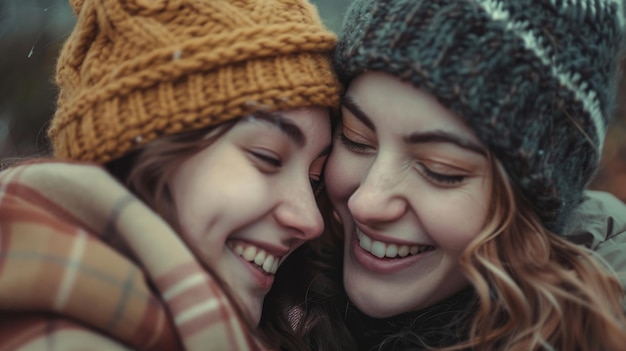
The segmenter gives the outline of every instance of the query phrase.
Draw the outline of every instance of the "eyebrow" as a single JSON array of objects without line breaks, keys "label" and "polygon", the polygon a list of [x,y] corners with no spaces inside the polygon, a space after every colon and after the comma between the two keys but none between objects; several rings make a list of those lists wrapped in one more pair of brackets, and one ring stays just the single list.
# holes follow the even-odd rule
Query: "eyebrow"
[{"label": "eyebrow", "polygon": [[306,144],[307,140],[305,135],[299,127],[292,122],[281,115],[276,113],[256,112],[252,115],[254,117],[267,122],[276,127],[282,132],[293,142],[300,148]]},{"label": "eyebrow", "polygon": [[409,144],[432,143],[451,143],[468,150],[482,155],[487,157],[487,153],[483,147],[471,141],[449,132],[440,130],[433,131],[412,133],[405,137],[404,136],[404,141]]},{"label": "eyebrow", "polygon": [[366,113],[362,110],[351,96],[346,95],[341,98],[341,105],[351,112],[351,113],[372,131],[377,131],[373,123]]},{"label": "eyebrow", "polygon": [[[412,133],[403,138],[405,142],[410,144],[431,143],[451,143],[468,150],[487,156],[487,152],[479,145],[471,141],[449,132],[441,130],[434,130],[436,131],[422,132],[418,132]],[[348,110],[358,119],[374,132],[376,130],[372,121],[351,96],[346,95],[341,98],[341,104]]]}]

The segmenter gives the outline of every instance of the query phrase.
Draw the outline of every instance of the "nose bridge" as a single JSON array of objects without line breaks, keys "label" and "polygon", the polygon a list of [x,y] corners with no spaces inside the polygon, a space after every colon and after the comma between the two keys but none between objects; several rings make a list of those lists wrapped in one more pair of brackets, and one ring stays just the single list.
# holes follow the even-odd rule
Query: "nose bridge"
[{"label": "nose bridge", "polygon": [[363,175],[360,184],[348,201],[349,208],[355,218],[363,222],[374,221],[391,220],[396,218],[403,213],[406,207],[402,199],[401,185],[404,172],[399,160],[394,159],[393,154],[379,154],[373,161],[371,165]]},{"label": "nose bridge", "polygon": [[360,187],[356,190],[369,196],[374,196],[382,200],[386,197],[392,196],[397,188],[401,181],[402,171],[401,167],[400,167],[391,155],[379,154],[372,163],[369,169],[363,174]]},{"label": "nose bridge", "polygon": [[316,200],[309,182],[308,177],[302,180],[293,176],[288,182],[284,184],[280,192],[280,196],[279,203],[276,209],[276,216],[277,220],[281,226],[288,228],[291,234],[305,240],[310,240],[322,234],[324,226],[320,212],[317,206]]}]

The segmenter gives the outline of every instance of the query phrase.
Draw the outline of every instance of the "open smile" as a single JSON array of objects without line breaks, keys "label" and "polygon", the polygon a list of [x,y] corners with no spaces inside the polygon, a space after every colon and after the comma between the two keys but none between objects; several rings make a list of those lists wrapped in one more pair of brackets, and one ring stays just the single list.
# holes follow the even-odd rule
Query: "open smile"
[{"label": "open smile", "polygon": [[407,268],[430,256],[437,251],[435,247],[430,245],[406,245],[384,242],[373,239],[362,232],[357,227],[356,234],[352,236],[351,252],[353,257],[357,263],[369,271],[380,274],[391,274]]},{"label": "open smile", "polygon": [[242,263],[246,267],[261,289],[266,292],[272,287],[276,271],[277,271],[284,256],[275,255],[262,248],[256,246],[251,243],[237,240],[231,240],[227,245],[232,253],[239,258]]},{"label": "open smile", "polygon": [[394,258],[398,257],[402,258],[426,252],[435,249],[433,246],[427,245],[399,245],[391,243],[385,243],[380,241],[374,240],[362,232],[357,227],[356,232],[360,247],[366,251],[379,258]]},{"label": "open smile", "polygon": [[245,243],[240,241],[229,242],[230,249],[245,260],[256,265],[259,269],[268,274],[275,274],[279,266],[281,258],[273,255],[260,248],[249,243]]}]

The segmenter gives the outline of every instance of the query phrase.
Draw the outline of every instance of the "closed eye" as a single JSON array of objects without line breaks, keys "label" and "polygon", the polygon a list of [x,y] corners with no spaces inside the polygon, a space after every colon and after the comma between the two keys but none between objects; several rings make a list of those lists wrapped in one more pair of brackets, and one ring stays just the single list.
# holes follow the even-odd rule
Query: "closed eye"
[{"label": "closed eye", "polygon": [[251,155],[252,155],[259,160],[270,166],[277,168],[279,168],[282,166],[282,162],[278,157],[271,155],[268,153],[264,153],[256,151],[249,151]]},{"label": "closed eye", "polygon": [[430,170],[427,166],[422,163],[418,163],[418,167],[423,175],[438,185],[446,186],[450,186],[458,184],[464,181],[468,177],[464,175],[451,175],[443,174]]},{"label": "closed eye", "polygon": [[348,149],[355,152],[360,153],[366,153],[372,150],[374,148],[366,144],[358,143],[350,139],[342,132],[339,136],[341,143]]},{"label": "closed eye", "polygon": [[319,195],[319,194],[324,187],[324,182],[323,182],[321,177],[317,178],[317,179],[312,177],[311,179],[310,177],[310,182],[312,190],[315,196]]}]

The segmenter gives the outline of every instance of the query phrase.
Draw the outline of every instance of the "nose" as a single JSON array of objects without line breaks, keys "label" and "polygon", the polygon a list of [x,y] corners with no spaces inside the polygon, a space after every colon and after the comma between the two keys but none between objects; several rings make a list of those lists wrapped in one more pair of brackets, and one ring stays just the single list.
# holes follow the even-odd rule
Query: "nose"
[{"label": "nose", "polygon": [[348,200],[348,207],[354,219],[358,222],[367,225],[375,225],[381,223],[392,222],[399,219],[407,210],[408,204],[400,186],[404,172],[401,167],[393,164],[393,161],[386,160],[379,155],[361,178],[360,184]]},{"label": "nose", "polygon": [[281,201],[274,211],[276,220],[281,227],[287,228],[291,235],[301,240],[308,241],[316,238],[320,236],[324,229],[324,223],[313,193],[307,178],[306,182],[295,184],[292,187],[286,186],[281,189]]}]

